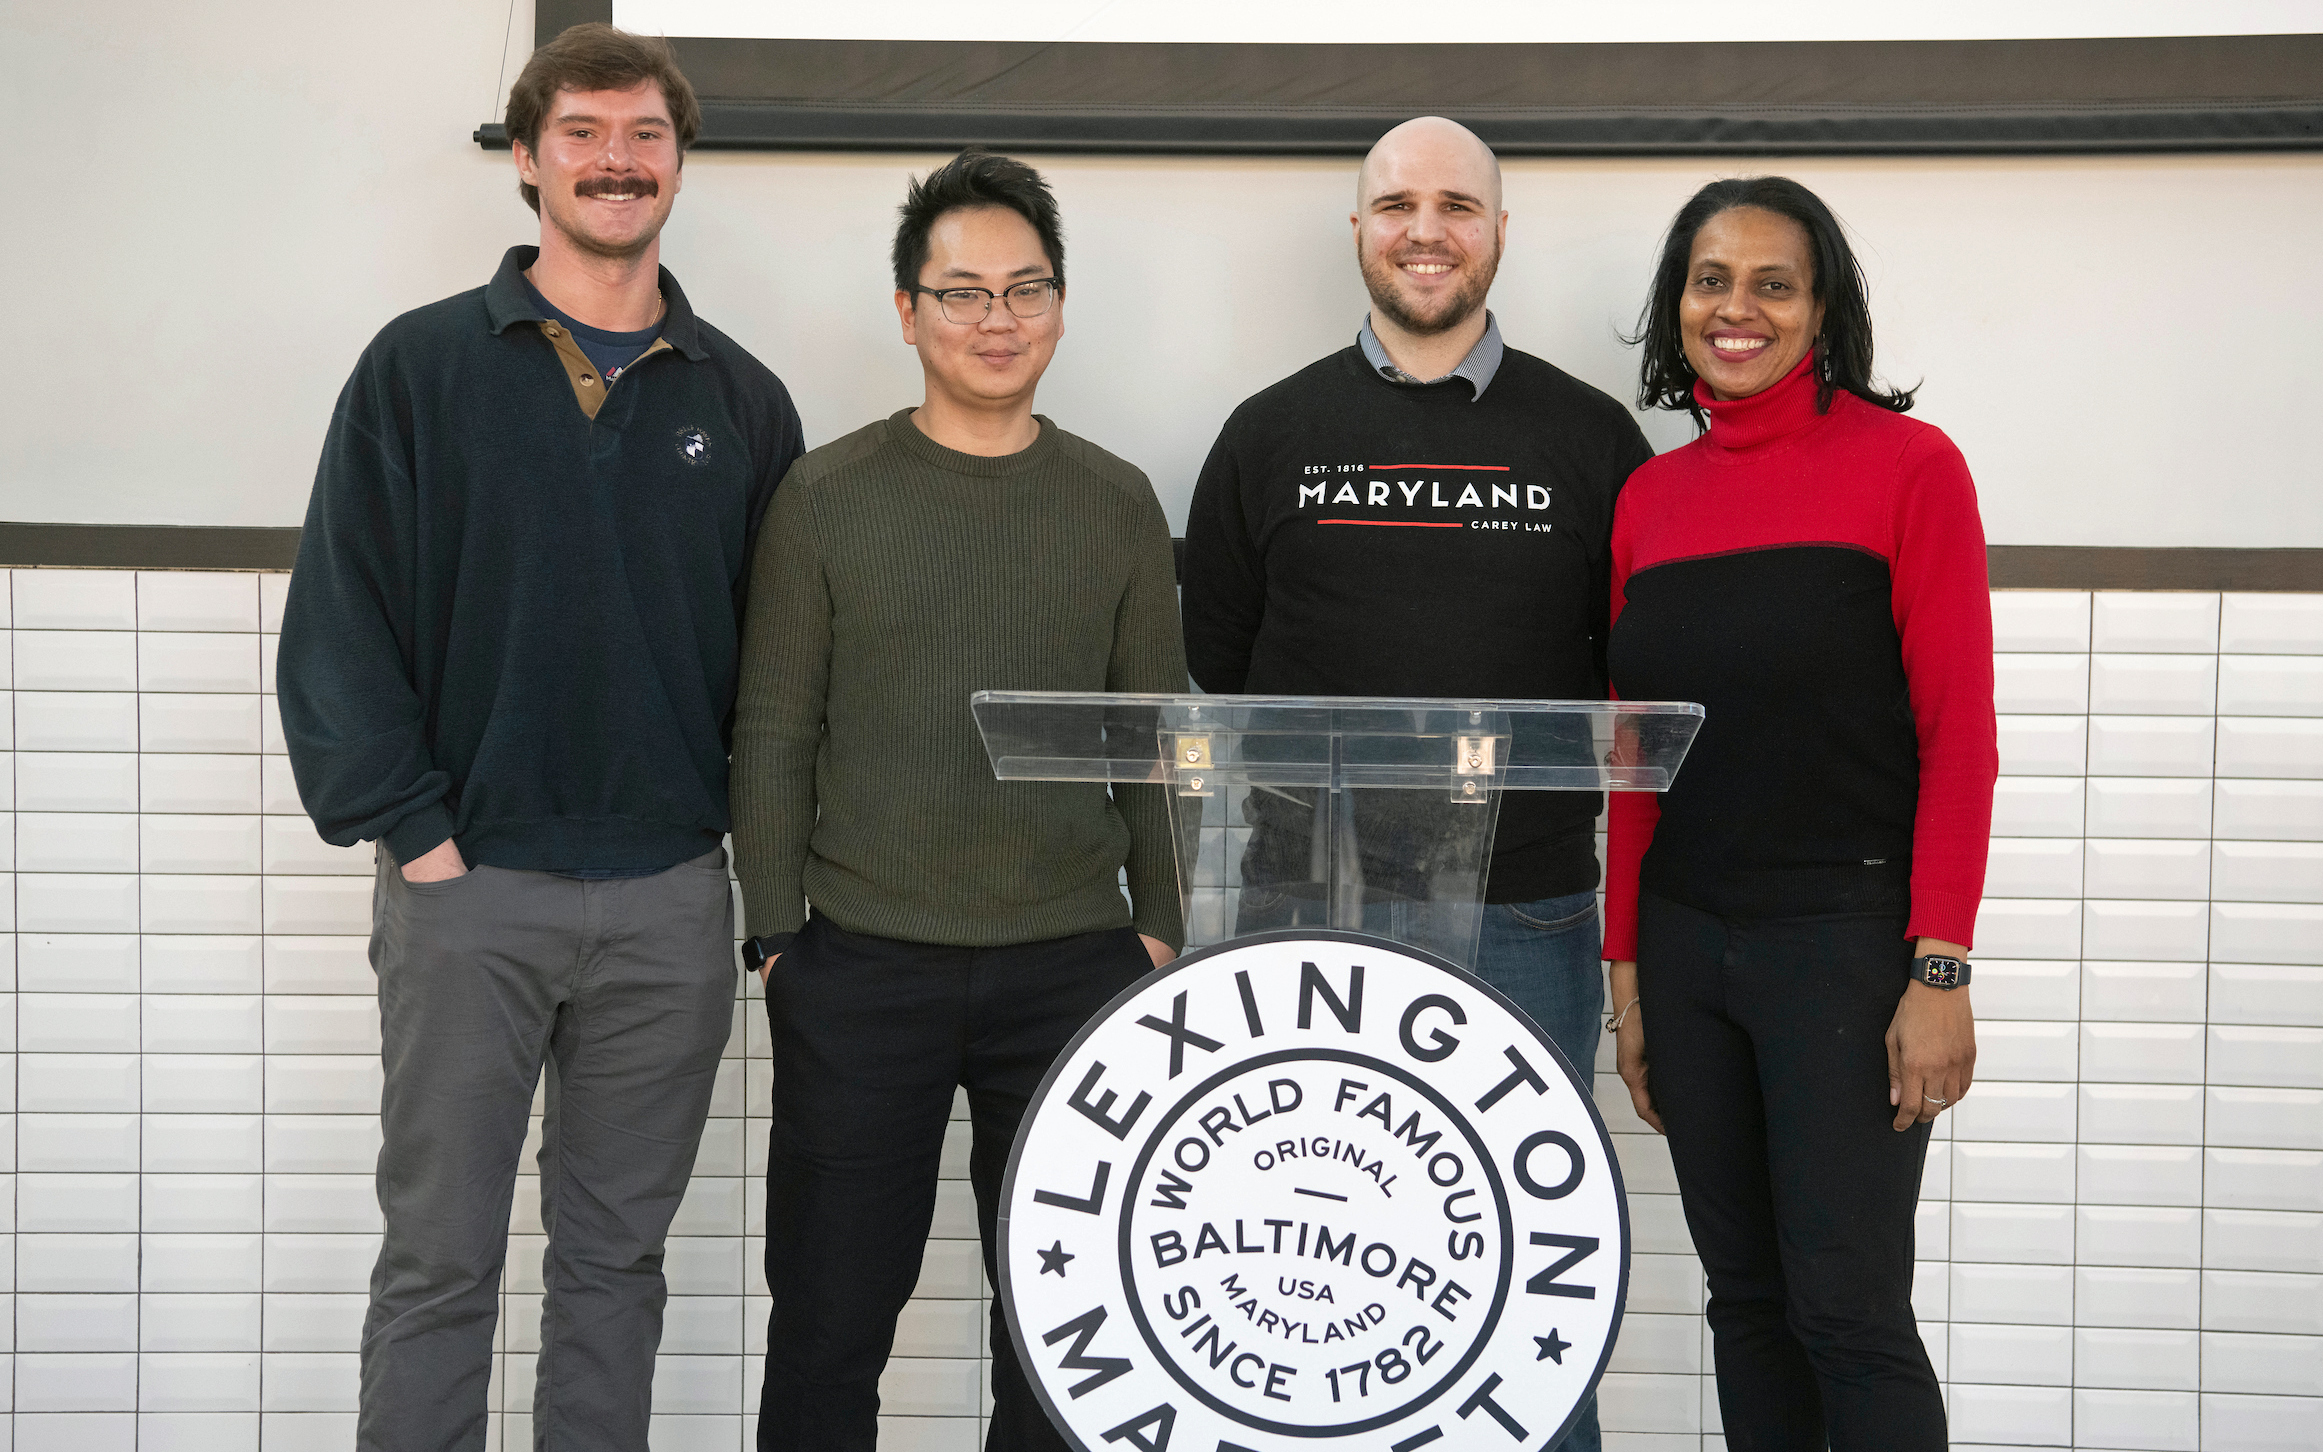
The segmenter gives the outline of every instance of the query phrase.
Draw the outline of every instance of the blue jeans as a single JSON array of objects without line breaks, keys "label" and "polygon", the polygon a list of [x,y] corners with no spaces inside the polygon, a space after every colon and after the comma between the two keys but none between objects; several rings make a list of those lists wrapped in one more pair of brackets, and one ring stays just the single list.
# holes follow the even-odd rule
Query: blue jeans
[{"label": "blue jeans", "polygon": [[[1477,975],[1513,1000],[1547,1032],[1580,1076],[1586,1094],[1603,1030],[1603,981],[1600,961],[1601,929],[1594,891],[1527,903],[1487,905],[1475,965]],[[1581,1404],[1572,1426],[1558,1447],[1563,1452],[1600,1452],[1601,1445],[1594,1395]]]}]

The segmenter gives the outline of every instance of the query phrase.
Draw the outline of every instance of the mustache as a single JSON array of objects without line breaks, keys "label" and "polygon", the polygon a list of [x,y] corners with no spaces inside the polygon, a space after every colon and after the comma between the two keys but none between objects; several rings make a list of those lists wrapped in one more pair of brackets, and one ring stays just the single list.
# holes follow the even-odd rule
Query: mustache
[{"label": "mustache", "polygon": [[658,184],[649,176],[631,177],[589,177],[577,183],[573,191],[576,197],[599,197],[611,195],[634,195],[647,198],[658,196]]}]

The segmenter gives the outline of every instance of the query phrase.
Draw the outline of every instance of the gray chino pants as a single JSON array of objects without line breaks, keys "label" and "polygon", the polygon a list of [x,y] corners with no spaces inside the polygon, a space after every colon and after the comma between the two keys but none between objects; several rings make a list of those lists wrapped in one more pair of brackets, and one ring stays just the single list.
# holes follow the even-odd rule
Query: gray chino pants
[{"label": "gray chino pants", "polygon": [[689,1180],[723,1049],[731,1036],[736,988],[731,903],[722,850],[646,878],[586,880],[484,866],[444,883],[409,884],[382,850],[370,953],[378,977],[385,1076],[377,1188],[385,1229],[362,1340],[358,1448],[365,1452],[481,1452],[486,1443],[487,1388],[513,1190],[535,1086],[548,1068],[540,1192],[548,1240],[532,1439],[541,1452],[645,1452],[654,1365],[665,1300],[664,1237]]}]

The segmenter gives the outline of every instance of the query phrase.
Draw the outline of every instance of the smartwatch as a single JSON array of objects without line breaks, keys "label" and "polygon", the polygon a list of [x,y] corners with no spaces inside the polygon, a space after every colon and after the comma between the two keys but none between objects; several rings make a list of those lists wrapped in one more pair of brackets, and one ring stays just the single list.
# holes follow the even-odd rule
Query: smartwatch
[{"label": "smartwatch", "polygon": [[741,950],[744,966],[754,974],[763,974],[768,960],[786,951],[794,934],[755,936],[745,940]]},{"label": "smartwatch", "polygon": [[1956,958],[1928,955],[1913,958],[1910,975],[1916,980],[1936,989],[1949,990],[1968,985],[1971,977],[1971,964]]}]

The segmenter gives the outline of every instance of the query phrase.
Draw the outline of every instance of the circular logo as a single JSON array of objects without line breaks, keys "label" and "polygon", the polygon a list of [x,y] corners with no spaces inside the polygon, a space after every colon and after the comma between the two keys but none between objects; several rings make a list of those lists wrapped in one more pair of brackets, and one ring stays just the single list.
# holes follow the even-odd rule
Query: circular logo
[{"label": "circular logo", "polygon": [[1025,1117],[1002,1193],[1000,1279],[1019,1358],[1053,1419],[1084,1452],[1283,1452],[1337,1439],[1383,1452],[1552,1446],[1602,1369],[1621,1316],[1629,1251],[1625,1200],[1610,1145],[1585,1087],[1539,1028],[1494,989],[1441,959],[1382,939],[1295,929],[1196,951],[1135,985],[1092,1020],[1055,1064]]},{"label": "circular logo", "polygon": [[675,446],[680,459],[691,465],[705,465],[709,462],[712,450],[711,438],[705,429],[695,426],[687,426],[675,431]]}]

